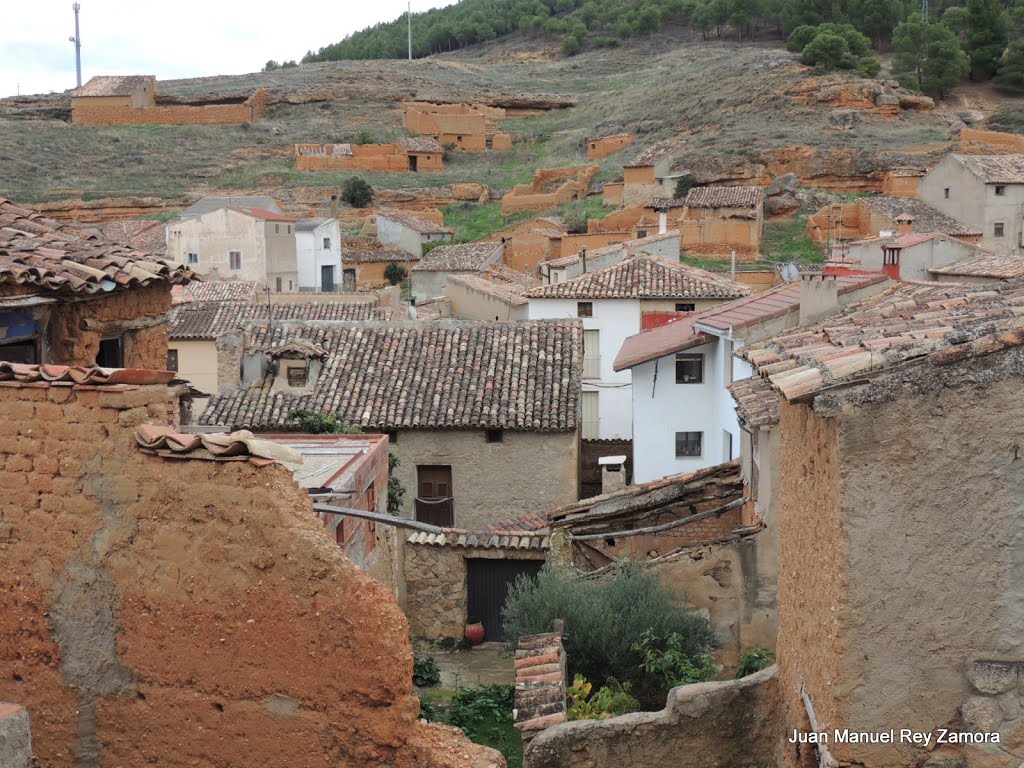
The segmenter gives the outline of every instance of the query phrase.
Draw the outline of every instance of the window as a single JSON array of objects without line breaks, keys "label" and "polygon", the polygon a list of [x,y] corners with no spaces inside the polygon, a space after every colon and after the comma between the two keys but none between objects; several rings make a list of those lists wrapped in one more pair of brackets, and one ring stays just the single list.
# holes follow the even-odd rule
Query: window
[{"label": "window", "polygon": [[695,432],[675,432],[675,454],[677,458],[682,457],[700,457],[702,453],[702,432],[697,431]]},{"label": "window", "polygon": [[691,383],[702,383],[703,379],[703,372],[704,358],[703,354],[683,354],[681,353],[676,355],[676,383],[688,384]]},{"label": "window", "polygon": [[452,478],[452,469],[450,465],[418,465],[417,470],[417,491],[415,501],[415,520],[443,527],[450,527],[454,525],[454,512]]},{"label": "window", "polygon": [[96,359],[96,365],[105,368],[124,368],[124,356],[123,339],[120,337],[101,339],[99,349]]},{"label": "window", "polygon": [[675,312],[695,312],[695,303],[676,303],[675,308]]},{"label": "window", "polygon": [[276,292],[282,292],[283,286],[283,278],[278,277],[275,284]]},{"label": "window", "polygon": [[287,371],[287,379],[289,387],[305,387],[308,380],[308,363],[300,363],[288,366]]},{"label": "window", "polygon": [[950,196],[950,188],[946,187],[945,189],[944,187],[944,198],[949,200]]},{"label": "window", "polygon": [[275,224],[275,234],[279,234],[280,231],[279,224]]},{"label": "window", "polygon": [[199,255],[196,253],[187,253],[187,263],[190,265],[195,265],[199,263]]},{"label": "window", "polygon": [[0,344],[0,360],[13,363],[30,364],[34,364],[39,363],[38,350],[38,345],[35,339],[31,339],[10,343]]},{"label": "window", "polygon": [[900,250],[896,248],[883,248],[883,261],[884,265],[898,266],[899,262],[899,258]]},{"label": "window", "polygon": [[291,291],[293,290],[293,281],[289,280],[288,285],[288,290]]},{"label": "window", "polygon": [[994,192],[996,196],[1005,196],[1006,190],[1005,185],[995,185]]},{"label": "window", "polygon": [[388,437],[389,443],[394,444],[398,442],[398,432],[395,430],[386,430],[385,433]]},{"label": "window", "polygon": [[1004,237],[1004,223],[1000,222],[994,223],[994,229],[993,233],[995,237]]},{"label": "window", "polygon": [[503,442],[503,429],[489,429],[485,430],[486,443],[499,443]]},{"label": "window", "polygon": [[178,355],[178,350],[168,348],[166,360],[166,370],[178,372],[179,368]]},{"label": "window", "polygon": [[241,270],[241,251],[229,251],[229,268],[232,270]]},{"label": "window", "polygon": [[649,235],[648,234],[647,230],[638,230],[637,233],[637,239],[641,239],[645,238]]},{"label": "window", "polygon": [[330,250],[331,246],[331,242],[330,238],[323,238],[323,249],[326,250]]},{"label": "window", "polygon": [[599,392],[582,392],[582,439],[599,439]]},{"label": "window", "polygon": [[578,302],[577,307],[577,316],[583,318],[589,318],[593,317],[593,302]]},{"label": "window", "polygon": [[292,233],[291,225],[287,225],[287,233],[290,234]]},{"label": "window", "polygon": [[583,378],[600,378],[600,335],[598,330],[585,330],[583,342],[584,361]]}]

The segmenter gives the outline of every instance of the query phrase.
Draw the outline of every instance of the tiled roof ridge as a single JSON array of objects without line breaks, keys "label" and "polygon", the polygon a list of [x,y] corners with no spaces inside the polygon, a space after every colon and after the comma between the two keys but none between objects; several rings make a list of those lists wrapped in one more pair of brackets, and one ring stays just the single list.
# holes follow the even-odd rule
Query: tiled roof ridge
[{"label": "tiled roof ridge", "polygon": [[66,385],[70,384],[79,385],[102,386],[169,384],[175,377],[175,372],[146,369],[118,368],[103,368],[96,366],[72,366],[48,364],[26,364],[0,361],[0,383],[13,382],[19,384],[33,384],[45,386],[53,384]]},{"label": "tiled roof ridge", "polygon": [[300,465],[304,460],[300,452],[277,442],[259,439],[250,431],[240,430],[229,433],[181,433],[172,426],[143,424],[136,429],[135,437],[141,451],[169,458],[228,461],[247,460],[259,466],[264,466],[282,461]]}]

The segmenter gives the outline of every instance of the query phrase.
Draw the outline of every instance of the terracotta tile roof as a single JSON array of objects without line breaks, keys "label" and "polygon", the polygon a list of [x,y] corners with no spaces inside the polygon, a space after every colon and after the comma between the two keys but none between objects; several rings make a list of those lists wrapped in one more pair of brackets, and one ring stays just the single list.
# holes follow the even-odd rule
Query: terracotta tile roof
[{"label": "terracotta tile roof", "polygon": [[371,302],[347,303],[314,303],[274,304],[271,309],[264,303],[238,302],[207,302],[194,305],[180,305],[171,312],[169,336],[172,340],[212,340],[219,336],[242,328],[252,322],[264,322],[271,316],[275,322],[340,321],[385,321],[391,318],[391,310],[379,308]]},{"label": "terracotta tile roof", "polygon": [[680,140],[667,140],[658,143],[646,149],[636,156],[634,160],[624,165],[624,167],[629,168],[646,167],[655,165],[661,160],[671,155],[679,149],[682,143]]},{"label": "terracotta tile roof", "polygon": [[489,278],[483,275],[464,274],[450,276],[448,280],[468,287],[477,291],[491,295],[503,300],[512,306],[523,306],[528,304],[528,300],[524,295],[525,287],[520,284],[497,279]]},{"label": "terracotta tile roof", "polygon": [[907,282],[897,284],[875,296],[851,306],[826,321],[777,336],[765,342],[745,347],[737,354],[752,364],[758,375],[768,379],[774,389],[789,400],[814,396],[826,389],[857,385],[876,375],[912,365],[939,367],[1024,344],[1024,282],[1017,281],[1005,284],[978,286],[943,283]]},{"label": "terracotta tile roof", "polygon": [[1009,155],[964,155],[958,154],[953,156],[977,177],[987,184],[1015,184],[1024,183],[1024,155],[1019,154]]},{"label": "terracotta tile roof", "polygon": [[649,200],[643,207],[650,209],[668,209],[681,208],[686,206],[686,198],[655,197]]},{"label": "terracotta tile roof", "polygon": [[540,731],[567,721],[566,687],[567,665],[560,632],[520,637],[517,643],[514,664],[516,675],[514,698],[514,726],[522,732],[525,743]]},{"label": "terracotta tile roof", "polygon": [[170,383],[175,377],[174,372],[143,369],[111,369],[96,367],[20,364],[0,361],[0,382],[95,385],[137,385]]},{"label": "terracotta tile roof", "polygon": [[693,318],[691,315],[628,337],[624,342],[617,355],[613,364],[613,370],[619,371],[631,368],[639,364],[705,344],[715,339],[693,329]]},{"label": "terracotta tile roof", "polygon": [[442,154],[443,148],[438,141],[431,137],[417,137],[415,138],[400,138],[396,143],[408,153],[415,154]]},{"label": "terracotta tile roof", "polygon": [[230,209],[252,216],[269,221],[280,222],[294,223],[295,219],[292,217],[262,208],[249,206],[229,206]]},{"label": "terracotta tile roof", "polygon": [[540,514],[529,514],[524,516],[504,520],[487,526],[487,530],[498,533],[531,532],[546,530],[548,526],[548,522],[545,516]]},{"label": "terracotta tile roof", "polygon": [[941,232],[947,235],[963,237],[970,237],[983,235],[980,231],[950,217],[917,198],[881,195],[860,198],[859,201],[878,213],[893,221],[902,214],[908,214],[914,217],[911,228],[914,233],[926,233]]},{"label": "terracotta tile roof", "polygon": [[444,529],[442,533],[414,532],[405,540],[408,544],[465,548],[536,550],[541,551],[550,549],[550,540],[547,535],[530,532],[514,532],[500,533],[485,531],[464,531],[457,529]]},{"label": "terracotta tile roof", "polygon": [[691,188],[685,199],[685,206],[693,208],[738,208],[753,209],[756,217],[756,209],[761,206],[763,198],[763,191],[761,187],[751,186],[704,186]]},{"label": "terracotta tile roof", "polygon": [[[647,237],[635,239],[587,250],[588,260],[618,251],[622,251],[624,255],[636,251],[643,252],[645,248],[655,243],[673,239],[680,239],[680,233],[677,229],[661,234],[648,235]],[[542,262],[541,264],[550,267],[559,268],[575,264],[581,260],[580,254],[576,253]]]},{"label": "terracotta tile roof", "polygon": [[377,215],[414,231],[420,234],[453,234],[454,230],[437,224],[425,217],[395,212],[391,211],[379,212]]},{"label": "terracotta tile roof", "polygon": [[380,249],[342,249],[342,264],[350,263],[357,264],[391,262],[401,262],[418,261],[417,257],[401,250],[378,248]]},{"label": "terracotta tile roof", "polygon": [[322,225],[331,221],[332,217],[303,217],[294,220],[295,228],[295,232],[312,232]]},{"label": "terracotta tile roof", "polygon": [[162,254],[166,252],[166,239],[164,223],[157,221],[130,220],[105,222],[95,227],[99,235],[109,241],[129,246],[138,250],[153,254]]},{"label": "terracotta tile roof", "polygon": [[173,427],[160,425],[140,425],[134,434],[141,451],[169,458],[232,461],[259,459],[268,460],[254,463],[261,465],[282,461],[297,464],[303,463],[303,456],[294,449],[277,442],[259,439],[250,432],[243,430],[227,434],[219,433],[187,434],[179,432]]},{"label": "terracotta tile roof", "polygon": [[503,244],[491,242],[473,242],[467,243],[439,246],[434,248],[422,258],[416,266],[412,267],[412,271],[475,272],[486,268],[489,260],[499,257],[497,253],[501,248]]},{"label": "terracotta tile roof", "polygon": [[[800,283],[796,282],[782,285],[757,294],[702,311],[695,316],[694,321],[698,328],[703,327],[724,331],[735,330],[752,326],[799,310],[800,302]],[[883,273],[864,275],[839,275],[835,277],[838,296],[884,282],[888,279]]]},{"label": "terracotta tile roof", "polygon": [[274,360],[283,358],[290,359],[316,359],[325,360],[328,353],[319,345],[304,339],[290,339],[267,350],[268,359]]},{"label": "terracotta tile roof", "polygon": [[223,280],[201,281],[195,280],[184,286],[173,286],[172,291],[172,300],[174,304],[230,301],[241,302],[255,302],[260,294],[260,283],[256,281],[235,281]]},{"label": "terracotta tile roof", "polygon": [[637,253],[609,267],[584,274],[567,281],[529,290],[525,295],[529,298],[547,298],[600,299],[607,298],[626,299],[649,298],[732,298],[749,295],[751,291],[750,287],[721,276],[680,263],[645,253]]},{"label": "terracotta tile roof", "polygon": [[135,288],[157,283],[186,283],[195,276],[188,267],[153,258],[147,254],[129,247],[103,241],[96,236],[50,219],[0,197],[0,284],[9,283],[38,287],[50,291],[65,293],[88,294]]},{"label": "terracotta tile roof", "polygon": [[322,346],[329,355],[310,395],[272,393],[272,378],[244,385],[230,394],[211,398],[201,418],[204,423],[263,428],[289,426],[288,413],[298,408],[336,414],[346,423],[381,429],[498,429],[563,432],[577,429],[582,369],[582,327],[576,319],[518,322],[471,322],[334,324],[275,325],[272,331],[263,326],[253,329],[250,349],[267,349],[289,338],[302,338]]},{"label": "terracotta tile roof", "polygon": [[280,208],[276,201],[271,196],[232,196],[230,197],[205,197],[195,202],[181,214],[182,218],[198,216],[226,207],[234,206],[259,208],[280,213]]},{"label": "terracotta tile roof", "polygon": [[140,88],[149,83],[155,83],[155,77],[150,75],[136,75],[132,76],[94,76],[80,88],[71,94],[75,97],[96,97],[131,96]]},{"label": "terracotta tile roof", "polygon": [[727,387],[736,403],[737,415],[741,423],[749,427],[758,427],[767,426],[777,423],[779,419],[779,397],[769,381],[758,376],[748,378],[737,381]]},{"label": "terracotta tile roof", "polygon": [[977,253],[969,257],[949,265],[928,270],[933,274],[1001,279],[1011,279],[1024,276],[1024,258],[1019,256],[999,255],[988,253]]}]

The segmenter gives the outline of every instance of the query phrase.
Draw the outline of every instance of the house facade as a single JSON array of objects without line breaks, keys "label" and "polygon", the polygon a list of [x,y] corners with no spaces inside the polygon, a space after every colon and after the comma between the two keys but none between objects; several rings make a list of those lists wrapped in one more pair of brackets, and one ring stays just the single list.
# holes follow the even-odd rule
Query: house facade
[{"label": "house facade", "polygon": [[487,270],[489,267],[500,264],[504,253],[504,242],[480,242],[438,246],[434,248],[410,270],[412,295],[418,301],[445,295],[449,276],[470,275]]},{"label": "house facade", "polygon": [[198,274],[216,279],[257,281],[277,292],[297,292],[299,285],[294,219],[265,209],[239,206],[228,206],[172,222],[167,225],[167,258],[186,264]]},{"label": "house facade", "polygon": [[296,220],[294,226],[299,290],[331,293],[342,290],[341,239],[340,227],[336,217],[316,217]]},{"label": "house facade", "polygon": [[892,235],[867,238],[849,243],[841,261],[835,262],[836,266],[847,265],[852,269],[884,273],[893,279],[906,280],[932,280],[934,270],[977,256],[991,256],[992,252],[968,242],[936,232],[915,234],[909,229],[913,219],[909,217],[896,222],[899,230]]},{"label": "house facade", "polygon": [[418,260],[424,256],[424,247],[427,243],[451,241],[454,235],[454,231],[423,216],[389,211],[387,212],[378,212],[375,217],[377,238],[382,245],[401,249]]},{"label": "house facade", "polygon": [[631,439],[633,435],[631,372],[627,369],[615,370],[614,361],[626,338],[642,331],[645,316],[661,319],[692,313],[750,293],[749,288],[726,278],[653,255],[638,252],[610,267],[587,273],[569,280],[533,289],[525,294],[529,300],[529,319],[579,317],[583,324],[583,435],[585,439]]},{"label": "house facade", "polygon": [[342,253],[342,290],[348,292],[365,289],[373,289],[390,285],[385,273],[391,264],[395,264],[402,268],[408,277],[409,271],[419,262],[419,257],[414,256],[404,250],[392,247],[383,247],[377,240],[367,242],[362,241],[343,244]]},{"label": "house facade", "polygon": [[674,194],[675,179],[671,169],[680,146],[680,142],[676,140],[667,140],[656,144],[644,150],[630,162],[625,164],[623,173],[622,204],[628,207],[642,205],[652,197],[670,197]]},{"label": "house facade", "polygon": [[968,155],[954,154],[946,157],[920,180],[918,192],[921,199],[950,216],[982,232],[981,245],[999,254],[1020,254],[1024,245],[1024,155]]}]

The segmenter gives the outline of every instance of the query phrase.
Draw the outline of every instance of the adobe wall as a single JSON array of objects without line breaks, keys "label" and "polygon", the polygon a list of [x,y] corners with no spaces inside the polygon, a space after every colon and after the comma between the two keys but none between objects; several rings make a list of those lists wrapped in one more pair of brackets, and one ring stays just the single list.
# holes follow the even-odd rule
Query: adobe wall
[{"label": "adobe wall", "polygon": [[524,768],[600,768],[616,766],[642,766],[646,768],[720,768],[724,766],[775,765],[775,738],[778,733],[779,690],[778,669],[773,666],[739,680],[704,683],[673,688],[668,695],[665,709],[658,712],[634,713],[602,720],[583,720],[564,723],[541,731],[527,746],[524,757]]},{"label": "adobe wall", "polygon": [[650,223],[656,230],[658,218],[656,213],[647,210],[638,204],[609,214],[602,219],[588,219],[588,232],[618,231],[633,230],[644,222]]},{"label": "adobe wall", "polygon": [[608,245],[617,244],[633,239],[632,231],[603,231],[583,234],[568,234],[562,237],[559,253],[554,258],[575,255],[584,247],[588,249],[596,249]]},{"label": "adobe wall", "polygon": [[830,237],[834,239],[853,240],[877,234],[878,230],[872,231],[872,209],[858,201],[851,203],[836,204],[824,206],[815,213],[808,217],[808,234],[815,243],[822,244]]},{"label": "adobe wall", "polygon": [[[329,152],[330,145],[303,144],[295,146],[295,166],[297,170],[336,170],[351,169],[394,172],[410,172],[410,155],[397,144],[377,145],[351,145],[352,155],[334,155]],[[432,154],[416,155],[417,165],[416,171],[443,171],[443,155],[438,153]]]},{"label": "adobe wall", "polygon": [[881,190],[882,194],[894,196],[911,197],[917,196],[921,176],[896,175],[889,173],[884,177]]},{"label": "adobe wall", "polygon": [[623,195],[623,190],[624,184],[621,182],[607,182],[603,185],[602,192],[602,201],[607,206],[622,205]]},{"label": "adobe wall", "polygon": [[521,235],[515,235],[507,241],[502,263],[519,272],[534,272],[538,264],[555,257],[553,241],[544,235],[528,232]]},{"label": "adobe wall", "polygon": [[545,560],[546,552],[539,550],[526,550],[471,548],[404,543],[405,613],[409,623],[409,631],[413,637],[436,641],[448,638],[462,639],[468,611],[466,558],[479,558],[513,560]]},{"label": "adobe wall", "polygon": [[756,220],[738,219],[705,218],[701,219],[687,219],[678,223],[682,236],[682,250],[693,254],[716,253],[725,253],[732,249],[736,250],[738,256],[743,255],[747,261],[756,256],[760,245],[760,222]]},{"label": "adobe wall", "polygon": [[266,111],[268,99],[267,90],[260,89],[245,102],[236,104],[188,105],[170,105],[135,108],[130,106],[106,105],[83,105],[75,107],[72,112],[72,123],[83,125],[232,125],[246,123],[260,119]]},{"label": "adobe wall", "polygon": [[587,145],[588,159],[593,160],[602,158],[615,153],[624,147],[627,146],[635,141],[635,134],[621,134],[621,135],[602,137],[588,140]]},{"label": "adobe wall", "polygon": [[537,170],[530,185],[516,185],[512,191],[502,197],[501,201],[502,213],[507,214],[523,211],[540,211],[552,209],[563,204],[586,198],[589,192],[590,182],[599,169],[597,165],[582,167],[545,169]]},{"label": "adobe wall", "polygon": [[48,387],[0,384],[0,519],[0,698],[21,701],[33,715],[33,751],[41,768],[135,765],[445,766],[502,764],[495,754],[444,731],[417,725],[418,704],[411,694],[412,655],[404,618],[389,593],[345,559],[314,516],[308,496],[281,464],[259,468],[246,461],[169,460],[139,452],[132,431],[141,422],[162,423],[168,400],[167,387]]}]

